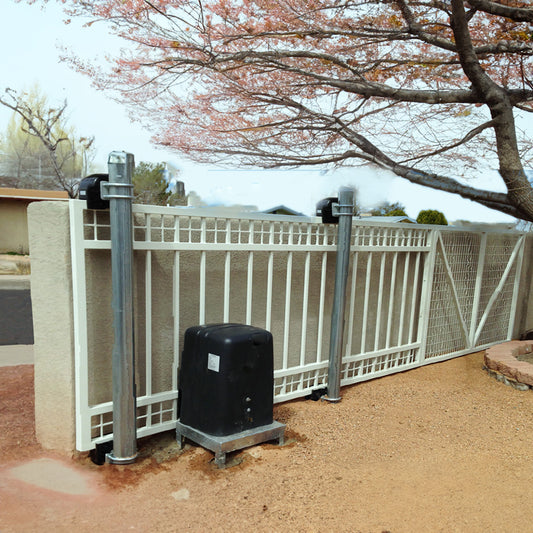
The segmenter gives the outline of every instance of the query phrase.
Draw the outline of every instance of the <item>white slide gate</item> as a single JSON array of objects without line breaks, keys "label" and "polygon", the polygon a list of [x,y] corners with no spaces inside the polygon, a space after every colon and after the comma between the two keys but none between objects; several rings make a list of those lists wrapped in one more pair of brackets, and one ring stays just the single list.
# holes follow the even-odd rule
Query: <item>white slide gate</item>
[{"label": "white slide gate", "polygon": [[[220,216],[203,210],[134,205],[135,321],[137,404],[137,433],[140,437],[175,428],[177,413],[177,372],[185,329],[196,324],[231,322],[251,324],[272,331],[274,340],[274,400],[278,402],[305,396],[315,389],[327,387],[328,351],[334,278],[337,226],[322,224],[319,218],[250,214]],[[358,220],[353,224],[341,385],[350,384],[471,352],[511,337],[526,237],[518,232],[485,232],[402,224],[379,224]],[[77,449],[83,451],[112,439],[110,234],[108,212],[86,210],[84,201],[70,200],[75,326]]]}]

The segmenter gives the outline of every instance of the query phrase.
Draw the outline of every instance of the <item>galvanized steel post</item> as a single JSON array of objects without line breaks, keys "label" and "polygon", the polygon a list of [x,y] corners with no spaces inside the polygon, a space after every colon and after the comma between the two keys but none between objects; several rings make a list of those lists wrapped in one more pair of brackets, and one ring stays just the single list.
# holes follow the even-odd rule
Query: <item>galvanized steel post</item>
[{"label": "galvanized steel post", "polygon": [[128,464],[134,462],[137,456],[136,427],[136,401],[134,355],[133,310],[133,253],[132,208],[133,192],[132,177],[134,166],[134,155],[124,152],[111,152],[108,161],[109,182],[101,182],[102,198],[109,199],[110,207],[112,277],[112,302],[114,321],[114,344],[112,358],[113,388],[113,451],[106,456],[106,462],[114,464]]},{"label": "galvanized steel post", "polygon": [[337,244],[337,253],[333,304],[331,326],[328,378],[328,391],[327,400],[333,402],[341,401],[340,390],[343,345],[345,305],[350,253],[352,220],[354,209],[354,201],[355,193],[353,189],[343,187],[339,190],[338,207],[334,206],[339,217]]}]

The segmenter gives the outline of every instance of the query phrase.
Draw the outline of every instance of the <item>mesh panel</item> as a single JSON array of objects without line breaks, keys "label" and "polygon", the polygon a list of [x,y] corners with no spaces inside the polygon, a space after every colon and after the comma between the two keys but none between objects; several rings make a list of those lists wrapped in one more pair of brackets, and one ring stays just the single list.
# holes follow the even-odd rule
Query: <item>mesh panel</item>
[{"label": "mesh panel", "polygon": [[[436,255],[427,338],[426,359],[448,353],[452,353],[466,348],[467,344],[458,308],[468,329],[471,321],[476,281],[480,242],[480,234],[464,233],[444,233]],[[452,284],[455,286],[455,295]]]},{"label": "mesh panel", "polygon": [[[513,235],[498,234],[489,236],[487,246],[480,298],[480,310],[477,321],[481,319],[494,292],[498,286],[502,278],[517,242],[518,237]],[[502,288],[489,311],[487,318],[477,342],[477,346],[506,339],[508,334],[509,316],[510,316],[516,271],[516,261],[512,266]]]}]

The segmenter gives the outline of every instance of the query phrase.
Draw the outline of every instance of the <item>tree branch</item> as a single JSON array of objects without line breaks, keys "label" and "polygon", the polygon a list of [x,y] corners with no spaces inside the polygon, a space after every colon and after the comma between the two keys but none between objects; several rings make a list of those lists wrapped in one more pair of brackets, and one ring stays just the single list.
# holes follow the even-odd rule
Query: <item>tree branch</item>
[{"label": "tree branch", "polygon": [[529,8],[522,8],[514,7],[498,2],[487,0],[468,0],[468,2],[472,7],[490,14],[505,17],[516,22],[533,22],[533,9]]}]

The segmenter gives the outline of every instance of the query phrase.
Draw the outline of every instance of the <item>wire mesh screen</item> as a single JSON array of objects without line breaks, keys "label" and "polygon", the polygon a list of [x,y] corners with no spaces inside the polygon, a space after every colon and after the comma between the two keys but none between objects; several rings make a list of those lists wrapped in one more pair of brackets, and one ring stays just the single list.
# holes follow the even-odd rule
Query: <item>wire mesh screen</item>
[{"label": "wire mesh screen", "polygon": [[485,322],[478,334],[476,346],[479,346],[498,341],[507,337],[508,327],[512,309],[513,297],[516,280],[517,262],[512,260],[518,240],[517,235],[495,234],[488,237],[482,279],[480,298],[480,309],[483,313],[481,319],[485,317]]},{"label": "wire mesh screen", "polygon": [[425,356],[426,360],[471,349],[509,338],[517,294],[518,273],[520,266],[523,237],[517,234],[507,233],[441,232],[437,243],[429,312]]},{"label": "wire mesh screen", "polygon": [[477,234],[463,232],[441,233],[438,240],[436,253],[428,323],[426,351],[425,355],[426,359],[448,353],[452,353],[466,348],[468,344],[468,332],[472,315],[481,237]]}]

